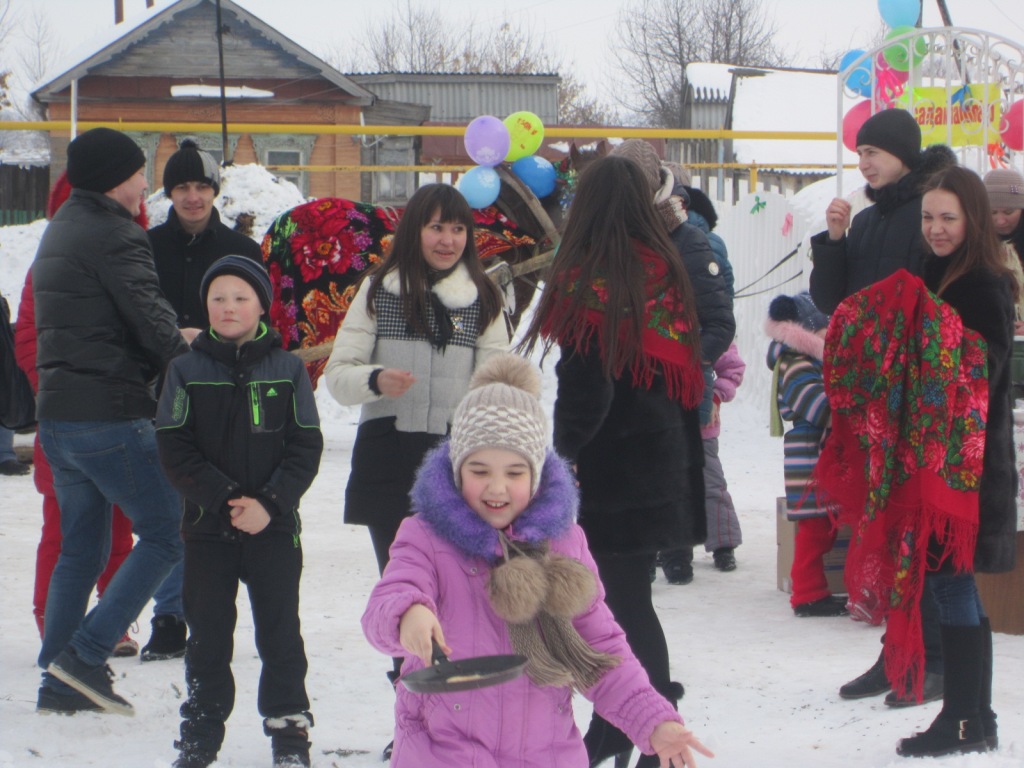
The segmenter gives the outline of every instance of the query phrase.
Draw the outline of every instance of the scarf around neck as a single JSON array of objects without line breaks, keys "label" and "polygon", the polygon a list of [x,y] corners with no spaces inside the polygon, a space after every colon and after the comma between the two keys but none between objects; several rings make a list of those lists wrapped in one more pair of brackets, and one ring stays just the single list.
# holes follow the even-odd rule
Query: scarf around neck
[{"label": "scarf around neck", "polygon": [[[702,400],[704,380],[697,351],[685,338],[692,328],[684,313],[684,308],[678,287],[672,284],[666,262],[645,245],[635,241],[636,257],[642,262],[646,277],[641,346],[635,352],[629,367],[634,385],[650,390],[659,373],[663,375],[668,396],[688,409],[696,408]],[[596,334],[602,358],[606,355],[603,328],[608,294],[606,278],[598,277],[591,285],[581,286],[578,275],[571,272],[560,286],[566,298],[554,307],[541,326],[541,335],[551,338],[557,320],[570,311],[569,298],[576,292],[582,292],[583,322],[581,332],[570,322],[561,338],[554,339],[559,344],[583,353]]]},{"label": "scarf around neck", "polygon": [[475,513],[455,484],[448,440],[429,452],[419,470],[411,492],[412,508],[437,535],[455,546],[468,557],[479,557],[489,564],[488,596],[492,609],[507,625],[514,650],[528,658],[526,672],[536,685],[572,686],[581,691],[592,687],[606,671],[617,664],[619,658],[595,651],[576,631],[571,619],[589,607],[597,593],[597,578],[580,562],[550,551],[550,541],[566,534],[573,525],[578,511],[578,491],[571,471],[565,461],[549,450],[542,472],[538,490],[523,513],[503,532],[494,528]]},{"label": "scarf around neck", "polygon": [[978,528],[979,488],[983,462],[988,399],[986,342],[976,333],[964,327],[956,310],[930,293],[921,279],[902,270],[846,299],[835,311],[825,343],[824,382],[833,414],[832,430],[813,473],[818,491],[842,524],[849,524],[853,532],[843,575],[852,600],[881,600],[888,612],[885,639],[886,674],[896,690],[910,689],[921,701],[924,651],[919,602],[926,570],[936,570],[947,558],[957,572],[971,571]]}]

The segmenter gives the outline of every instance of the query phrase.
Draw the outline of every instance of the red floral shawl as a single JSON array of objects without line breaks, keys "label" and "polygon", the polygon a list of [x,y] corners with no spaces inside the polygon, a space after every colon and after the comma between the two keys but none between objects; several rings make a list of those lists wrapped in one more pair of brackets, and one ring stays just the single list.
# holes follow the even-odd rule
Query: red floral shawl
[{"label": "red floral shawl", "polygon": [[[814,471],[818,488],[840,520],[853,530],[844,576],[851,597],[878,597],[889,610],[885,643],[886,673],[896,690],[910,688],[921,701],[924,650],[921,630],[920,597],[925,573],[950,558],[955,571],[970,571],[978,528],[978,493],[983,461],[988,400],[986,344],[978,334],[964,327],[956,310],[929,292],[920,278],[903,270],[851,296],[838,307],[831,320],[825,346],[824,381],[833,414],[833,428]],[[941,553],[937,561],[929,561],[929,541]]]},{"label": "red floral shawl", "polygon": [[[653,251],[641,243],[634,241],[637,258],[643,263],[647,279],[641,348],[637,349],[629,367],[635,385],[649,390],[659,372],[664,377],[667,395],[689,409],[695,408],[701,403],[704,381],[697,351],[685,339],[691,327],[684,314],[683,304],[677,287],[671,283],[666,262]],[[577,334],[570,323],[566,333],[555,342],[581,351],[586,348],[595,333],[601,344],[607,295],[606,278],[599,278],[585,288],[583,330]],[[541,326],[541,334],[550,338],[557,318],[570,309],[567,300],[557,304]],[[580,289],[579,280],[571,274],[559,286],[566,298]]]}]

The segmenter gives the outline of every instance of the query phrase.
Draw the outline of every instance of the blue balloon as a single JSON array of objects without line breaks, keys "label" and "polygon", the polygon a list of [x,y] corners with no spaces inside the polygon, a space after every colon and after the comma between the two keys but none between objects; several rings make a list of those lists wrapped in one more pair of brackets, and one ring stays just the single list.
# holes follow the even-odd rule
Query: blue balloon
[{"label": "blue balloon", "polygon": [[500,191],[501,183],[497,173],[492,167],[477,166],[462,175],[458,183],[458,189],[467,201],[471,208],[484,208],[492,205],[497,198]]},{"label": "blue balloon", "polygon": [[547,160],[536,155],[532,155],[515,161],[511,167],[512,172],[539,198],[543,198],[549,195],[554,191],[556,183],[556,173],[553,165]]},{"label": "blue balloon", "polygon": [[[845,84],[848,89],[859,96],[868,97],[872,95],[872,79],[873,61],[868,57],[847,75]],[[848,52],[844,55],[839,66],[840,73],[844,71],[865,54],[863,50],[856,49]]]},{"label": "blue balloon", "polygon": [[921,0],[878,0],[878,8],[883,21],[891,28],[906,26],[915,26],[921,13]]}]

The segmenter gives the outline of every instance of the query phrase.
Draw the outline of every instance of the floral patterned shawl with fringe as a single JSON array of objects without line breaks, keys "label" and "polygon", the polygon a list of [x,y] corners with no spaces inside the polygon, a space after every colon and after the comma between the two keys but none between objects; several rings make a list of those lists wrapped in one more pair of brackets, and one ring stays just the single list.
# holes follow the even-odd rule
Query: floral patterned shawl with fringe
[{"label": "floral patterned shawl with fringe", "polygon": [[896,690],[910,690],[921,700],[924,652],[919,606],[925,573],[949,559],[956,572],[971,571],[978,528],[978,493],[984,453],[988,397],[986,343],[977,333],[964,327],[956,310],[929,292],[921,279],[903,270],[851,296],[838,307],[832,318],[825,344],[824,381],[833,414],[833,428],[814,472],[818,490],[840,522],[850,525],[853,533],[844,576],[851,595],[881,598],[888,612],[885,642],[886,673]]}]

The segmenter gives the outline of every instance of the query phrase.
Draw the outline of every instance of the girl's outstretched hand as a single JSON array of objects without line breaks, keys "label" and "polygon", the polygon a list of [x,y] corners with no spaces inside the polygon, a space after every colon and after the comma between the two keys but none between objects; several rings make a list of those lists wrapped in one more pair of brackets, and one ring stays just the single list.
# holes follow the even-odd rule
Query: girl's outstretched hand
[{"label": "girl's outstretched hand", "polygon": [[451,654],[451,649],[446,645],[441,627],[437,618],[431,610],[422,604],[415,604],[405,611],[400,620],[399,635],[399,640],[403,648],[411,654],[417,656],[428,666],[432,663],[432,640],[436,640],[446,655]]},{"label": "girl's outstretched hand", "polygon": [[698,740],[692,731],[675,721],[666,721],[659,724],[653,732],[650,738],[651,745],[659,757],[661,768],[694,768],[696,763],[691,750],[696,751],[708,757],[714,757],[713,753]]}]

